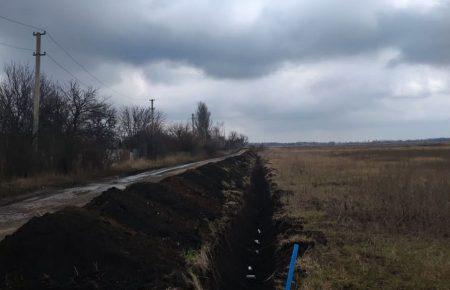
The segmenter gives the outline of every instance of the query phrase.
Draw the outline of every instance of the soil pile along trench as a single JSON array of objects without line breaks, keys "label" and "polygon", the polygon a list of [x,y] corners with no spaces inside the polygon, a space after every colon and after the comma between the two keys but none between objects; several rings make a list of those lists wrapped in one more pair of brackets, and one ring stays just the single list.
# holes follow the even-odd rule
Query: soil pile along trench
[{"label": "soil pile along trench", "polygon": [[138,183],[121,190],[114,188],[109,189],[83,207],[68,207],[60,211],[32,219],[15,233],[0,242],[0,289],[273,289],[275,239],[277,234],[272,218],[274,208],[266,169],[255,153],[249,151],[239,156],[231,157],[219,162],[205,165],[165,179],[157,183]]},{"label": "soil pile along trench", "polygon": [[[69,205],[76,206],[83,206],[106,190],[112,187],[123,189],[132,184],[138,182],[157,182],[169,176],[178,174],[189,169],[201,166],[211,162],[217,162],[224,159],[224,157],[218,157],[216,158],[164,168],[146,171],[127,176],[120,176],[112,178],[108,178],[84,185],[61,189],[53,189],[49,188],[41,190],[22,196],[6,199],[0,201],[0,241],[5,236],[12,233],[34,216],[39,216],[45,213],[58,211]],[[228,156],[236,156],[241,154],[244,150],[240,150]]]}]

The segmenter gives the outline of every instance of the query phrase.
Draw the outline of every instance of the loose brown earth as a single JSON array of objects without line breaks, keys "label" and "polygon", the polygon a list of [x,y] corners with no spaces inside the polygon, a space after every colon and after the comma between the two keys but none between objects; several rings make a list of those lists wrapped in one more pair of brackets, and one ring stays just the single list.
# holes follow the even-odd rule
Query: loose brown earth
[{"label": "loose brown earth", "polygon": [[245,150],[240,150],[230,155],[184,164],[141,172],[137,172],[133,175],[119,176],[97,180],[94,182],[79,186],[58,189],[54,188],[48,188],[30,193],[25,195],[15,196],[10,199],[2,198],[2,187],[0,184],[0,217],[0,241],[5,236],[11,234],[33,217],[57,211],[70,205],[79,207],[85,205],[103,192],[112,187],[123,189],[131,184],[139,182],[157,182],[167,177],[179,174],[189,169],[196,168],[206,164],[220,161],[228,157],[240,155]]},{"label": "loose brown earth", "polygon": [[[55,213],[32,219],[15,233],[5,238],[0,244],[0,289],[269,289],[280,288],[285,277],[289,260],[291,245],[277,246],[276,239],[281,233],[291,230],[286,221],[280,219],[273,221],[272,216],[277,210],[277,200],[282,193],[270,181],[270,174],[255,153],[247,152],[239,156],[231,157],[217,163],[208,164],[165,179],[157,183],[140,183],[129,186],[123,190],[111,188],[82,208],[68,207]],[[246,279],[249,264],[253,269],[250,274],[256,274],[256,279]],[[261,245],[253,243],[256,238]]]}]

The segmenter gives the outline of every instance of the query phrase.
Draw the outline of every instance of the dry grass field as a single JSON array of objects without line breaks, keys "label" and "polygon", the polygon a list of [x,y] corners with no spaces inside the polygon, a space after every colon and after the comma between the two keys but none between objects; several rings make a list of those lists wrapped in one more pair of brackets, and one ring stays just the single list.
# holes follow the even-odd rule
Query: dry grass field
[{"label": "dry grass field", "polygon": [[282,196],[283,214],[303,224],[305,230],[320,231],[326,236],[327,244],[318,244],[304,256],[301,263],[308,275],[302,279],[301,289],[450,289],[450,145],[436,146],[388,147],[276,148],[266,149],[262,154],[275,171],[274,180],[281,189],[291,192]]},{"label": "dry grass field", "polygon": [[[18,178],[11,180],[0,180],[0,200],[6,198],[13,198],[22,194],[50,188],[59,188],[85,184],[96,180],[100,178],[110,177],[120,175],[128,175],[148,170],[164,167],[168,167],[202,160],[211,157],[204,154],[194,155],[183,153],[178,153],[152,160],[148,159],[140,159],[121,162],[113,164],[110,167],[100,170],[85,171],[79,170],[69,174],[64,174],[51,172],[43,173],[33,176],[25,178]],[[226,152],[221,152],[218,154],[226,154]]]}]

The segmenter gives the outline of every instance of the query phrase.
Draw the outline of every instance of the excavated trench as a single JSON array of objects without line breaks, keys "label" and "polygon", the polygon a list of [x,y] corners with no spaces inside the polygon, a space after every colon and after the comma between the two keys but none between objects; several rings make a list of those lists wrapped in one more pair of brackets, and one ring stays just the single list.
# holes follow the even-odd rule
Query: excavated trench
[{"label": "excavated trench", "polygon": [[270,190],[270,186],[266,178],[267,170],[258,157],[252,170],[250,178],[250,184],[245,195],[244,204],[240,212],[236,217],[227,235],[223,239],[221,244],[216,250],[212,267],[215,272],[212,276],[215,278],[207,285],[206,289],[274,289],[273,280],[273,274],[275,270],[274,255],[276,234],[276,230],[272,222],[273,206]]},{"label": "excavated trench", "polygon": [[275,289],[274,279],[280,259],[275,247],[279,226],[273,222],[274,204],[267,169],[254,152],[247,152],[240,156],[232,157],[218,163],[206,165],[179,175],[167,178],[158,183],[143,183],[130,186],[123,190],[111,188],[82,208],[67,208],[58,212],[33,219],[0,243],[0,289],[253,289]]}]

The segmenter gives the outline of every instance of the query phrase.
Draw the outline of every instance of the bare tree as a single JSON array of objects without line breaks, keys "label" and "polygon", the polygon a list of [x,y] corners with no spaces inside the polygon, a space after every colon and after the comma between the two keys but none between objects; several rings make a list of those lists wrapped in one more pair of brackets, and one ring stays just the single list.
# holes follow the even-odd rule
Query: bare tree
[{"label": "bare tree", "polygon": [[108,103],[98,100],[96,90],[91,88],[82,90],[77,83],[71,82],[68,89],[63,91],[68,109],[68,114],[65,131],[65,151],[63,163],[63,169],[67,171],[72,169],[74,160],[80,159],[81,165],[85,167],[103,167],[107,160],[107,151],[114,147],[115,137],[116,115],[115,109]]},{"label": "bare tree", "polygon": [[32,158],[30,154],[32,121],[32,95],[33,73],[27,66],[22,66],[12,63],[4,68],[5,76],[0,85],[0,167],[4,174],[9,175],[15,174],[24,176],[28,174]]},{"label": "bare tree", "polygon": [[207,142],[210,138],[211,121],[210,118],[211,114],[208,109],[207,105],[203,102],[199,102],[197,106],[197,110],[195,114],[194,120],[195,130],[196,134],[198,135],[202,142]]},{"label": "bare tree", "polygon": [[120,109],[119,114],[119,131],[122,138],[128,138],[136,135],[140,132],[143,132],[151,125],[152,117],[151,109],[137,106],[127,107],[125,106]]},{"label": "bare tree", "polygon": [[48,80],[43,75],[41,83],[40,119],[38,132],[39,136],[38,143],[40,156],[38,170],[59,170],[61,163],[60,163],[64,155],[66,128],[66,123],[68,119],[69,109],[60,87]]},{"label": "bare tree", "polygon": [[5,68],[3,77],[0,81],[0,177],[26,176],[39,170],[55,171],[68,173],[73,170],[80,169],[100,168],[109,164],[112,149],[120,147],[139,150],[142,156],[153,158],[172,152],[181,151],[190,152],[201,151],[212,153],[225,148],[236,148],[247,143],[246,137],[233,132],[225,139],[222,122],[212,126],[211,115],[205,103],[198,103],[194,119],[194,130],[186,123],[178,123],[169,127],[165,126],[165,117],[161,111],[152,112],[149,107],[122,107],[119,113],[108,103],[99,98],[96,90],[92,88],[83,89],[74,81],[65,86],[61,86],[41,76],[41,92],[39,133],[39,155],[35,154],[32,149],[32,104],[33,72],[29,67],[12,63]]},{"label": "bare tree", "polygon": [[174,139],[174,142],[176,150],[184,151],[193,153],[196,148],[196,140],[194,135],[191,129],[191,126],[187,123],[175,123],[168,128],[168,132],[170,136]]},{"label": "bare tree", "polygon": [[151,109],[137,106],[132,107],[122,107],[120,111],[118,120],[119,122],[118,130],[123,144],[126,148],[139,150],[141,156],[145,156],[153,158],[164,151],[163,138],[164,140],[164,124],[165,120],[163,112],[157,110],[152,113]]},{"label": "bare tree", "polygon": [[235,131],[231,131],[228,136],[227,140],[226,144],[227,143],[226,147],[229,149],[233,149],[243,147],[247,145],[248,143],[248,137],[242,134],[239,134]]},{"label": "bare tree", "polygon": [[150,124],[146,130],[147,146],[147,157],[155,158],[166,153],[164,141],[166,134],[164,129],[165,119],[164,115],[161,111],[157,110],[152,114]]}]

